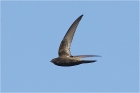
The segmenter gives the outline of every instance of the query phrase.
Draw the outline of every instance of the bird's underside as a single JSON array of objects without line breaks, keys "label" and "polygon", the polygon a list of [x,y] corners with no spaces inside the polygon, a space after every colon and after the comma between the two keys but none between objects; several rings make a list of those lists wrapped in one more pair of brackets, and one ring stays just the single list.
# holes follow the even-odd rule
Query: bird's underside
[{"label": "bird's underside", "polygon": [[96,62],[96,60],[81,60],[81,58],[90,57],[96,56],[94,55],[81,55],[77,56],[65,57],[59,57],[54,59],[58,61],[54,62],[55,65],[62,66],[73,66],[85,63],[89,63]]},{"label": "bird's underside", "polygon": [[82,18],[83,15],[82,15],[78,17],[70,27],[64,37],[60,44],[58,52],[59,57],[57,58],[52,59],[51,62],[53,62],[55,65],[60,66],[73,66],[78,65],[84,63],[89,63],[96,62],[96,60],[81,60],[81,58],[92,57],[100,57],[97,55],[84,55],[72,56],[70,52],[70,48],[74,34],[79,23]]},{"label": "bird's underside", "polygon": [[74,66],[79,65],[85,63],[89,63],[96,62],[96,59],[95,61],[93,60],[94,61],[86,60],[80,60],[82,61],[72,62],[72,61],[68,63],[64,61],[61,63],[55,63],[57,62],[53,63],[58,66],[65,66],[63,67]]}]

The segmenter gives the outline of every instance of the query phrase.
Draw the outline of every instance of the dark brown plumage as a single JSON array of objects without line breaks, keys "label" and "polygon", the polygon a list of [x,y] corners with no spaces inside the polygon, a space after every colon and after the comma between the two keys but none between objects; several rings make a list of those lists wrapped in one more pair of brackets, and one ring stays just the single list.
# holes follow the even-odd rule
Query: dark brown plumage
[{"label": "dark brown plumage", "polygon": [[62,41],[61,42],[58,53],[59,57],[57,58],[52,59],[51,62],[52,62],[56,65],[61,66],[73,66],[78,65],[84,63],[89,63],[96,62],[96,60],[81,60],[81,58],[90,57],[100,57],[97,55],[86,55],[72,56],[70,52],[70,48],[73,37],[77,27],[79,23],[83,16],[84,15],[82,15],[78,17],[70,27],[64,37]]}]

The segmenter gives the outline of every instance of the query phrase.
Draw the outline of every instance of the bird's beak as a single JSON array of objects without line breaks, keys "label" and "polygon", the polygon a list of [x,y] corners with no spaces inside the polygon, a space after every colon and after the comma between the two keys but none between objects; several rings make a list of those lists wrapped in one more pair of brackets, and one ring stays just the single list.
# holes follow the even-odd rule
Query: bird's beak
[{"label": "bird's beak", "polygon": [[52,62],[53,62],[53,60],[49,61]]}]

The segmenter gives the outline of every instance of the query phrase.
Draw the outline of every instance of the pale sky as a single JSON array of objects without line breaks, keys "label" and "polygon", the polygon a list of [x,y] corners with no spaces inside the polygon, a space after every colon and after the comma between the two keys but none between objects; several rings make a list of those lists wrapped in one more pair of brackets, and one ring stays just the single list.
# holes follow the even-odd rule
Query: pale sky
[{"label": "pale sky", "polygon": [[[1,58],[1,88],[2,92],[138,92],[139,90],[139,34],[139,1],[2,1],[1,4]],[[84,15],[78,26],[72,43],[71,50],[72,55],[91,54],[101,55],[102,57],[98,57],[87,58],[90,59],[97,60],[97,62],[89,64],[85,64],[72,67],[60,67],[53,64],[49,61],[53,58],[58,57],[58,51],[59,45],[63,37],[74,20],[82,14]]]}]

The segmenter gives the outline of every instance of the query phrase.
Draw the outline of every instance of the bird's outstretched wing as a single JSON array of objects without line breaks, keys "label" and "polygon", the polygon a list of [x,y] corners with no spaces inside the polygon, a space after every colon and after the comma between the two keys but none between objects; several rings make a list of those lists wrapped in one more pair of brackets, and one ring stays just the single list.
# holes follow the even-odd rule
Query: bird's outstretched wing
[{"label": "bird's outstretched wing", "polygon": [[98,55],[77,55],[72,57],[76,58],[80,58],[93,57],[102,57]]},{"label": "bird's outstretched wing", "polygon": [[61,42],[58,53],[58,55],[62,57],[63,56],[71,56],[70,49],[71,44],[74,34],[79,23],[83,15],[82,15],[78,17],[70,27],[64,37],[62,41]]}]

